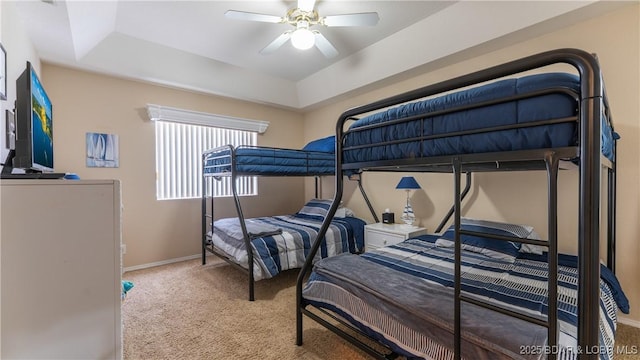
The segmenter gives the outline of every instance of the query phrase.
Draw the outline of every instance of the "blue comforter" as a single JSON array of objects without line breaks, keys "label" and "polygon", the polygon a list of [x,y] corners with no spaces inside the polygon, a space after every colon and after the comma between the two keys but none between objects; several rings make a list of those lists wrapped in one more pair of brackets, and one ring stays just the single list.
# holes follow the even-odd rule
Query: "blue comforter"
[{"label": "blue comforter", "polygon": [[[385,126],[349,132],[345,137],[344,164],[382,160],[407,159],[436,156],[576,146],[578,142],[578,123],[574,121],[504,130],[494,130],[472,134],[456,134],[457,132],[473,130],[482,131],[487,128],[510,125],[534,125],[536,121],[568,118],[575,118],[578,110],[575,97],[579,96],[580,84],[578,76],[566,73],[547,73],[497,81],[492,83],[430,99],[406,104],[369,115],[353,123],[349,131],[377,124],[385,124]],[[608,122],[602,118],[602,152],[611,159],[614,136]],[[499,102],[508,97],[541,91],[550,88],[567,89],[560,92],[546,93],[527,98]],[[476,105],[489,101],[499,101],[479,107],[445,112],[455,107]],[[420,141],[421,136],[440,136]],[[406,122],[399,119],[411,119]]]},{"label": "blue comforter", "polygon": [[[235,149],[235,171],[240,174],[249,175],[330,175],[335,173],[335,155],[331,152],[302,149],[287,149],[267,147],[257,147],[241,146]],[[210,153],[204,166],[204,174],[222,174],[231,172],[231,150],[225,147],[216,152]]]}]

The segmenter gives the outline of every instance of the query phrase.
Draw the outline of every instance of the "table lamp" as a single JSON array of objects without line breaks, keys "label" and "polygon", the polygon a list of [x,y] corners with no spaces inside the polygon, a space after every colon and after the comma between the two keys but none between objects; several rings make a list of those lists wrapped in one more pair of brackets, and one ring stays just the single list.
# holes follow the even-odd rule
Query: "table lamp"
[{"label": "table lamp", "polygon": [[406,177],[402,177],[400,181],[396,187],[396,189],[406,190],[407,196],[406,204],[403,211],[401,218],[406,225],[412,226],[415,221],[415,216],[412,207],[410,203],[410,191],[413,190],[419,189],[421,188],[413,176],[408,176]]}]

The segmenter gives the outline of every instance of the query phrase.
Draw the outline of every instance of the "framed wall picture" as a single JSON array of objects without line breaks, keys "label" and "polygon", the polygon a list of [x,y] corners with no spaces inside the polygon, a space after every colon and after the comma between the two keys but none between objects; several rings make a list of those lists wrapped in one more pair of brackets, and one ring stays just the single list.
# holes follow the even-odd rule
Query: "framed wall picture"
[{"label": "framed wall picture", "polygon": [[119,142],[118,135],[114,134],[94,133],[86,133],[86,167],[96,167],[119,168]]},{"label": "framed wall picture", "polygon": [[7,100],[7,55],[5,49],[0,42],[0,100]]}]

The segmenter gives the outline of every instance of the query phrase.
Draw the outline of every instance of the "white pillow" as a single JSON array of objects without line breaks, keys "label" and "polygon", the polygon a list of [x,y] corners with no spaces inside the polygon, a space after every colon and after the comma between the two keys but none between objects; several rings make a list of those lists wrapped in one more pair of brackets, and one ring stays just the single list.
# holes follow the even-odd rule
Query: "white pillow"
[{"label": "white pillow", "polygon": [[341,206],[336,210],[335,217],[341,217],[339,218],[349,217],[353,217],[355,216],[354,212],[351,209],[344,207]]}]

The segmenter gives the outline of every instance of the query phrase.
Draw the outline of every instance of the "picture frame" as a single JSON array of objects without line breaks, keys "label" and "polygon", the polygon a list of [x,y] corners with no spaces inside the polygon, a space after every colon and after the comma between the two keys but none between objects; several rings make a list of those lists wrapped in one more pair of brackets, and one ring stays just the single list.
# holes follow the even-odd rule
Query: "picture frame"
[{"label": "picture frame", "polygon": [[7,54],[5,49],[0,42],[0,100],[7,100]]},{"label": "picture frame", "polygon": [[119,168],[119,138],[117,134],[111,134],[87,132],[86,135],[86,167],[113,168]]}]

